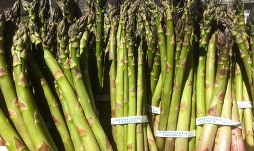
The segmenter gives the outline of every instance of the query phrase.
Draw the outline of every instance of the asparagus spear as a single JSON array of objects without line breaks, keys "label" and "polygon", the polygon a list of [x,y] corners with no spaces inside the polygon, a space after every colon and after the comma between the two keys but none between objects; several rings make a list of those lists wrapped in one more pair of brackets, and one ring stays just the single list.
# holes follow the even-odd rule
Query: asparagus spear
[{"label": "asparagus spear", "polygon": [[[14,43],[12,49],[13,60],[14,76],[16,89],[18,97],[18,101],[20,109],[21,112],[24,119],[24,123],[29,136],[31,139],[36,150],[46,149],[49,150],[57,150],[56,146],[55,145],[53,141],[52,143],[52,138],[48,137],[47,132],[49,135],[49,132],[45,130],[44,126],[43,125],[43,121],[35,105],[34,99],[31,94],[28,83],[27,78],[27,73],[25,61],[27,56],[26,55],[27,51],[29,51],[29,44],[30,44],[28,35],[28,31],[26,27],[22,26],[16,33],[13,39]],[[37,137],[32,137],[36,134]]]},{"label": "asparagus spear", "polygon": [[212,36],[210,40],[209,41],[207,52],[206,64],[205,77],[205,99],[208,103],[209,104],[213,90],[214,81],[215,77],[215,72],[216,66],[215,68],[216,56],[216,52],[217,34],[217,30]]},{"label": "asparagus spear", "polygon": [[[197,69],[197,79],[196,90],[197,108],[199,112],[197,113],[197,117],[201,117],[205,116],[205,115],[208,110],[209,106],[209,101],[211,100],[205,100],[205,77],[206,67],[205,62],[206,64],[207,48],[209,40],[209,36],[211,31],[211,23],[213,22],[215,15],[216,1],[214,0],[208,4],[207,8],[204,12],[203,17],[203,21],[200,28],[201,28],[201,35],[198,54],[199,58]],[[200,133],[202,129],[202,127],[201,126],[197,126],[197,131],[196,135],[198,141]]]},{"label": "asparagus spear", "polygon": [[[10,150],[24,151],[28,151],[28,149],[16,131],[12,126],[11,123],[9,123],[8,119],[7,119],[2,111],[2,109],[0,109],[0,124],[1,122],[0,131],[0,135],[5,143],[7,148]],[[0,146],[2,146],[1,144]]]},{"label": "asparagus spear", "polygon": [[[215,80],[213,93],[211,98],[210,107],[208,111],[208,115],[213,116],[219,116],[221,115],[222,107],[222,103],[224,99],[228,78],[229,65],[228,58],[229,60],[229,55],[228,53],[230,45],[229,45],[231,40],[230,31],[227,27],[224,32],[219,31],[218,34],[218,40],[217,44],[218,50],[218,65],[217,67]],[[217,125],[209,124],[204,124],[203,128],[202,129],[200,137],[198,141],[197,147],[197,151],[201,151],[206,149],[210,151],[212,150],[214,144],[214,140],[218,126]],[[208,137],[210,138],[208,139],[204,139]]]},{"label": "asparagus spear", "polygon": [[76,23],[71,26],[69,31],[70,41],[70,59],[72,63],[71,65],[71,69],[74,83],[74,87],[76,91],[78,97],[80,101],[80,104],[85,114],[85,116],[95,136],[96,140],[97,140],[101,150],[112,150],[112,148],[107,138],[106,134],[105,134],[93,109],[92,104],[90,101],[90,99],[84,83],[80,69],[80,57],[79,53],[80,39],[83,34],[82,31],[85,26],[87,18],[88,22],[87,27],[89,31],[90,22],[88,16],[84,16],[79,19]]},{"label": "asparagus spear", "polygon": [[6,51],[5,50],[3,45],[4,43],[4,37],[3,37],[5,29],[4,24],[5,26],[5,17],[3,13],[1,11],[0,16],[0,72],[1,70],[0,79],[0,86],[9,112],[9,116],[22,139],[29,149],[31,150],[33,149],[33,145],[31,142],[27,132],[25,128],[23,118],[21,112],[20,112],[17,100],[17,95],[15,89],[13,80],[10,74],[9,73],[7,64],[5,56]]},{"label": "asparagus spear", "polygon": [[84,149],[81,139],[79,135],[79,133],[75,126],[75,125],[71,116],[65,99],[64,98],[64,97],[58,85],[55,82],[55,87],[58,97],[60,101],[64,116],[65,116],[65,120],[69,130],[70,134],[74,147],[75,150],[80,151],[84,150]]},{"label": "asparagus spear", "polygon": [[51,90],[38,65],[35,61],[31,54],[27,54],[29,55],[28,59],[29,63],[29,67],[32,72],[33,72],[32,76],[34,76],[34,78],[41,86],[43,90],[43,92],[47,100],[48,105],[50,109],[51,114],[57,128],[57,129],[61,136],[62,140],[64,144],[64,148],[71,151],[74,150],[71,138],[67,127],[65,121],[63,117],[62,118],[61,110],[55,97]]},{"label": "asparagus spear", "polygon": [[[184,85],[184,86],[181,99],[180,108],[178,118],[176,131],[189,131],[190,129],[190,125],[191,119],[188,117],[191,117],[191,112],[193,89],[193,55],[194,57],[193,48],[194,50],[193,46],[189,46],[191,47],[190,54],[188,60],[189,64],[187,66],[187,79]],[[175,150],[182,150],[180,151],[188,150],[188,138],[176,138],[175,143]],[[194,34],[193,36],[192,34],[192,40],[193,38]]]}]

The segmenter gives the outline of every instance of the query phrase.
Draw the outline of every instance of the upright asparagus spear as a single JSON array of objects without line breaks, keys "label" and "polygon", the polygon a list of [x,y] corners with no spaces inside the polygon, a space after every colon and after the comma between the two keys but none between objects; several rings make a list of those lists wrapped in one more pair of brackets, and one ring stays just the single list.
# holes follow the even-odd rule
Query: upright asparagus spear
[{"label": "upright asparagus spear", "polygon": [[[197,108],[198,110],[197,117],[204,117],[209,107],[209,101],[211,100],[205,100],[205,77],[206,67],[205,63],[206,63],[207,50],[209,39],[210,34],[211,30],[211,24],[213,21],[215,16],[216,0],[212,0],[208,5],[206,10],[204,12],[203,17],[203,21],[200,28],[201,28],[201,35],[198,54],[199,59],[197,67],[197,79],[196,90]],[[197,132],[196,136],[198,141],[200,133],[202,129],[202,127],[201,126],[197,126]]]},{"label": "upright asparagus spear", "polygon": [[[229,63],[228,58],[229,60],[229,55],[228,53],[230,45],[229,45],[231,40],[230,31],[227,27],[224,32],[219,31],[218,36],[218,40],[217,44],[218,50],[218,65],[217,67],[213,93],[211,98],[210,107],[208,111],[208,115],[213,116],[221,116],[222,107],[222,103],[224,99],[226,89],[227,85],[229,70]],[[214,140],[218,126],[213,124],[204,124],[203,128],[202,129],[200,137],[198,141],[197,147],[197,151],[201,151],[206,149],[209,151],[213,150]],[[208,139],[204,139],[208,137],[210,138]]]}]

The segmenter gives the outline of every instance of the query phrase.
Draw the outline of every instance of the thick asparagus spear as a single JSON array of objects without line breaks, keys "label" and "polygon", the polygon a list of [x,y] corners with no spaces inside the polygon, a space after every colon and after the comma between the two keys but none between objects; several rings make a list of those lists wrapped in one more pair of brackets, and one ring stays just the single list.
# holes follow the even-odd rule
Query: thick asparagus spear
[{"label": "thick asparagus spear", "polygon": [[23,142],[19,135],[9,122],[2,111],[1,107],[0,109],[0,124],[1,122],[0,129],[0,135],[5,143],[7,148],[10,150],[24,151],[28,151],[29,150]]},{"label": "thick asparagus spear", "polygon": [[[230,34],[230,30],[227,28],[223,33],[219,30],[218,36],[218,40],[217,44],[218,50],[218,63],[213,93],[211,98],[210,107],[208,111],[208,115],[213,116],[219,116],[221,115],[222,107],[222,103],[224,99],[226,89],[227,85],[229,70],[229,61],[228,63],[229,56],[228,52],[229,50],[231,38]],[[214,140],[218,126],[213,124],[204,124],[203,128],[202,129],[200,137],[198,141],[197,147],[197,151],[201,151],[205,149],[209,151],[213,150]],[[205,138],[209,137],[209,139]]]},{"label": "thick asparagus spear", "polygon": [[4,36],[3,38],[4,31],[6,31],[4,26],[5,24],[5,17],[3,13],[1,11],[0,13],[0,74],[0,86],[9,112],[9,116],[22,139],[29,149],[31,150],[33,149],[33,145],[31,142],[27,132],[25,129],[23,118],[21,112],[20,112],[17,100],[17,95],[15,89],[13,80],[9,72],[5,56],[6,51],[4,49],[4,45],[3,47],[4,41]]},{"label": "thick asparagus spear", "polygon": [[[12,49],[13,61],[13,65],[15,84],[18,97],[18,101],[20,109],[21,112],[24,119],[25,126],[30,138],[33,143],[35,150],[47,149],[48,150],[57,150],[57,149],[51,137],[48,137],[49,132],[44,128],[43,120],[40,115],[38,111],[34,101],[35,101],[30,91],[28,82],[27,77],[27,71],[25,61],[27,56],[26,55],[27,51],[29,51],[30,42],[29,40],[28,31],[26,27],[25,26],[21,26],[21,27],[16,33],[13,39],[14,43]],[[36,137],[32,136],[36,135]]]},{"label": "thick asparagus spear", "polygon": [[63,117],[57,101],[48,84],[45,78],[38,65],[33,58],[30,53],[28,59],[29,63],[29,67],[32,72],[33,72],[32,76],[34,76],[34,80],[38,82],[41,86],[43,90],[43,92],[47,100],[48,105],[50,109],[51,114],[59,133],[60,133],[64,146],[65,149],[70,151],[74,150],[71,138],[67,127],[65,121]]}]

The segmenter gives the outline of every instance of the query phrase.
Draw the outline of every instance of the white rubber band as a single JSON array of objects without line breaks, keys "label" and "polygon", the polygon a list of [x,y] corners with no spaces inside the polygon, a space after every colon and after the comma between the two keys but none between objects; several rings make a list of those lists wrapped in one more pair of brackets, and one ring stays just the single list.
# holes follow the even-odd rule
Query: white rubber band
[{"label": "white rubber band", "polygon": [[114,118],[111,118],[111,124],[114,125],[129,124],[145,123],[149,121],[148,120],[147,116],[132,116],[128,117]]},{"label": "white rubber band", "polygon": [[156,133],[156,137],[160,137],[173,138],[189,138],[194,137],[196,136],[195,131],[195,130],[191,131],[157,131]]},{"label": "white rubber band", "polygon": [[237,104],[239,109],[252,108],[252,103],[249,101],[238,101]]},{"label": "white rubber band", "polygon": [[204,117],[198,118],[196,120],[196,125],[211,124],[219,125],[228,126],[238,126],[242,123],[238,122],[235,122],[229,119],[225,118],[218,117],[206,116],[208,117]]},{"label": "white rubber band", "polygon": [[147,105],[147,110],[152,113],[156,114],[160,114],[160,107],[158,107]]},{"label": "white rubber band", "polygon": [[5,146],[0,146],[0,151],[8,151],[7,147]]}]

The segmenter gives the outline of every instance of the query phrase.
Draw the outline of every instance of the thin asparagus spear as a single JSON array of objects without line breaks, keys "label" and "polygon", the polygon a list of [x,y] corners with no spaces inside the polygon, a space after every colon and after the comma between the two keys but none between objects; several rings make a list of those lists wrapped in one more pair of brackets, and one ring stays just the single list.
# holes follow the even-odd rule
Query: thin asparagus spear
[{"label": "thin asparagus spear", "polygon": [[[181,99],[180,108],[178,118],[176,131],[189,131],[190,129],[190,124],[191,118],[190,120],[191,115],[191,111],[192,107],[191,108],[192,103],[193,87],[193,54],[193,46],[190,46],[191,48],[189,57],[187,62],[188,62],[187,68],[186,69],[188,70],[187,75],[187,79],[184,85],[184,86]],[[175,143],[175,150],[178,151],[187,151],[188,149],[188,138],[176,138]]]},{"label": "thin asparagus spear", "polygon": [[3,13],[1,11],[0,14],[0,86],[9,112],[9,116],[13,123],[17,131],[23,140],[27,147],[31,150],[34,148],[32,143],[31,142],[27,132],[25,128],[23,118],[21,113],[19,109],[17,95],[15,89],[13,80],[9,72],[7,67],[8,67],[5,56],[6,51],[5,51],[3,46],[4,42],[4,36],[3,38],[4,31],[6,31],[4,26],[5,24],[5,18]]},{"label": "thin asparagus spear", "polygon": [[62,140],[64,144],[64,148],[71,151],[74,150],[71,138],[67,127],[64,119],[62,116],[61,111],[58,104],[56,99],[49,86],[41,71],[39,67],[32,56],[30,55],[32,54],[27,54],[31,56],[28,57],[29,65],[30,70],[33,71],[32,77],[33,75],[34,77],[34,78],[41,86],[43,90],[43,92],[47,100],[48,105],[50,109],[52,117],[54,121],[59,133],[60,133]]},{"label": "thin asparagus spear", "polygon": [[[128,73],[129,91],[129,107],[128,112],[129,110],[128,116],[135,116],[137,111],[137,91],[136,72],[136,60],[134,56],[134,49],[133,44],[134,42],[132,38],[133,35],[131,35],[133,31],[133,22],[130,21],[134,18],[131,15],[129,20],[130,20],[127,25],[126,31],[128,50]],[[136,124],[128,124],[128,131],[127,146],[127,150],[130,151],[134,151],[137,149],[136,146]]]},{"label": "thin asparagus spear", "polygon": [[[238,62],[236,62],[235,69],[235,93],[236,101],[238,102],[242,102],[243,100],[243,81],[240,67]],[[243,109],[238,109],[239,111],[240,121],[244,120],[243,119]]]},{"label": "thin asparagus spear", "polygon": [[[249,150],[254,150],[254,146],[253,129],[253,117],[252,119],[253,115],[252,110],[251,108],[247,108],[243,110],[243,114],[244,126],[245,136],[247,148]],[[243,101],[245,102],[249,102],[251,97],[249,93],[248,92],[247,88],[246,83],[243,82]]]},{"label": "thin asparagus spear", "polygon": [[216,65],[215,66],[216,58],[216,50],[217,36],[217,32],[215,32],[212,36],[210,40],[209,41],[207,52],[206,64],[205,77],[205,99],[209,105],[211,97],[213,90],[214,81],[215,77],[215,73]]},{"label": "thin asparagus spear", "polygon": [[[82,76],[80,66],[80,57],[79,53],[80,39],[83,34],[82,31],[86,23],[86,20],[91,18],[87,18],[89,16],[84,16],[71,26],[69,31],[70,41],[70,59],[72,63],[71,65],[71,69],[73,78],[74,86],[76,92],[79,100],[80,100],[80,104],[85,114],[85,116],[92,130],[99,145],[101,150],[112,150],[112,148],[107,138],[106,134],[105,134],[93,109],[92,104],[85,86]],[[90,22],[91,21],[88,21],[88,29],[89,31]]]},{"label": "thin asparagus spear", "polygon": [[56,83],[55,82],[55,86],[56,92],[60,101],[64,116],[65,116],[65,120],[69,130],[70,134],[74,147],[75,151],[83,151],[84,149],[82,142],[77,129],[76,129],[75,125],[71,116],[65,99],[64,98],[64,97],[60,89]]},{"label": "thin asparagus spear", "polygon": [[[142,48],[143,44],[143,40],[141,39],[138,49],[138,57],[137,64],[138,68],[137,75],[137,116],[139,116],[143,115],[143,109],[144,93],[144,88],[143,71],[144,73],[143,65],[144,53]],[[144,139],[143,128],[143,124],[137,124],[136,129],[136,136],[137,150],[144,150],[144,141],[147,141],[145,140]]]},{"label": "thin asparagus spear", "polygon": [[0,109],[0,124],[1,122],[0,131],[0,135],[4,141],[6,145],[6,147],[10,150],[24,151],[28,151],[29,150],[23,142],[22,140],[16,131],[9,122],[2,111],[1,107]]},{"label": "thin asparagus spear", "polygon": [[[221,115],[222,107],[222,103],[224,99],[228,79],[227,79],[229,71],[229,63],[228,61],[229,57],[228,53],[229,49],[229,44],[231,39],[230,32],[228,28],[222,33],[220,30],[218,33],[218,40],[217,44],[218,50],[218,63],[214,87],[213,93],[211,98],[210,107],[208,111],[208,115],[213,116],[219,116]],[[204,124],[203,128],[202,129],[200,137],[198,141],[197,147],[197,151],[207,150],[209,151],[213,150],[214,140],[218,126],[217,125],[209,124]],[[209,139],[205,138],[209,137]]]},{"label": "thin asparagus spear", "polygon": [[[197,102],[197,111],[198,109],[197,117],[201,117],[205,116],[205,115],[208,110],[209,106],[209,101],[211,100],[205,100],[205,76],[206,68],[205,70],[206,64],[205,66],[207,53],[207,48],[209,40],[209,36],[211,31],[211,23],[214,19],[215,15],[216,4],[215,0],[214,0],[209,3],[207,8],[204,12],[203,17],[203,21],[200,28],[201,28],[201,35],[198,54],[199,58],[197,70],[197,77],[196,92],[197,98],[196,96]],[[199,136],[201,132],[202,128],[201,126],[197,126],[197,130],[196,135],[197,141],[199,138]]]},{"label": "thin asparagus spear", "polygon": [[[168,119],[167,130],[172,131],[176,130],[179,107],[183,86],[184,81],[184,77],[187,65],[187,60],[190,53],[190,45],[191,47],[193,41],[194,35],[192,35],[193,29],[192,20],[191,15],[193,15],[191,12],[187,18],[188,21],[186,22],[185,29],[185,33],[183,45],[180,56],[179,61],[178,69],[175,77],[176,77],[174,81],[174,86],[171,100],[173,100],[170,106]],[[174,148],[174,143],[175,143],[173,138],[167,138],[166,141],[165,148],[167,148],[169,150],[173,150]],[[186,10],[190,11],[189,9]]]},{"label": "thin asparagus spear", "polygon": [[[57,150],[56,146],[52,140],[52,138],[48,137],[49,132],[44,129],[43,125],[43,121],[35,105],[34,99],[32,96],[28,86],[27,75],[27,73],[25,61],[27,56],[26,57],[27,50],[28,52],[30,42],[29,41],[28,32],[27,28],[24,27],[26,26],[22,26],[16,33],[13,39],[14,43],[14,44],[12,48],[13,62],[14,74],[15,84],[18,97],[18,101],[21,112],[24,119],[25,126],[29,136],[31,139],[36,150],[46,149],[47,150]],[[32,136],[36,135],[36,137]]]},{"label": "thin asparagus spear", "polygon": [[[195,130],[196,130],[196,90],[195,92],[196,88],[195,90],[196,86],[195,88],[196,82],[196,73],[194,70],[193,73],[194,71],[193,75],[194,73],[193,78],[194,78],[193,81],[193,90],[192,97],[191,112],[190,128],[190,131]],[[196,137],[193,137],[189,139],[189,147],[188,145],[189,151],[194,151],[196,146],[195,147],[196,141]],[[195,67],[195,62],[193,66]]]},{"label": "thin asparagus spear", "polygon": [[97,15],[96,22],[97,20],[96,29],[96,52],[95,52],[97,64],[98,76],[98,81],[99,83],[97,88],[98,92],[102,92],[101,91],[103,87],[103,58],[102,60],[104,54],[103,49],[103,17],[102,3],[101,0],[96,0],[98,5],[97,8]]},{"label": "thin asparagus spear", "polygon": [[[238,127],[234,127],[232,130],[232,136],[231,151],[245,151],[247,150],[246,147],[243,136],[242,131],[243,131],[242,129]],[[235,96],[236,84],[234,84],[235,89],[234,87],[232,90],[232,98],[233,100],[232,105],[233,103],[232,108],[232,121],[236,122],[240,122],[241,121],[239,117],[239,112],[236,98]]]},{"label": "thin asparagus spear", "polygon": [[57,29],[57,33],[58,47],[59,58],[61,61],[61,65],[64,73],[71,85],[73,86],[73,80],[71,71],[69,63],[68,54],[69,56],[68,45],[68,39],[69,41],[68,33],[69,25],[66,19],[63,19],[58,25]]}]

